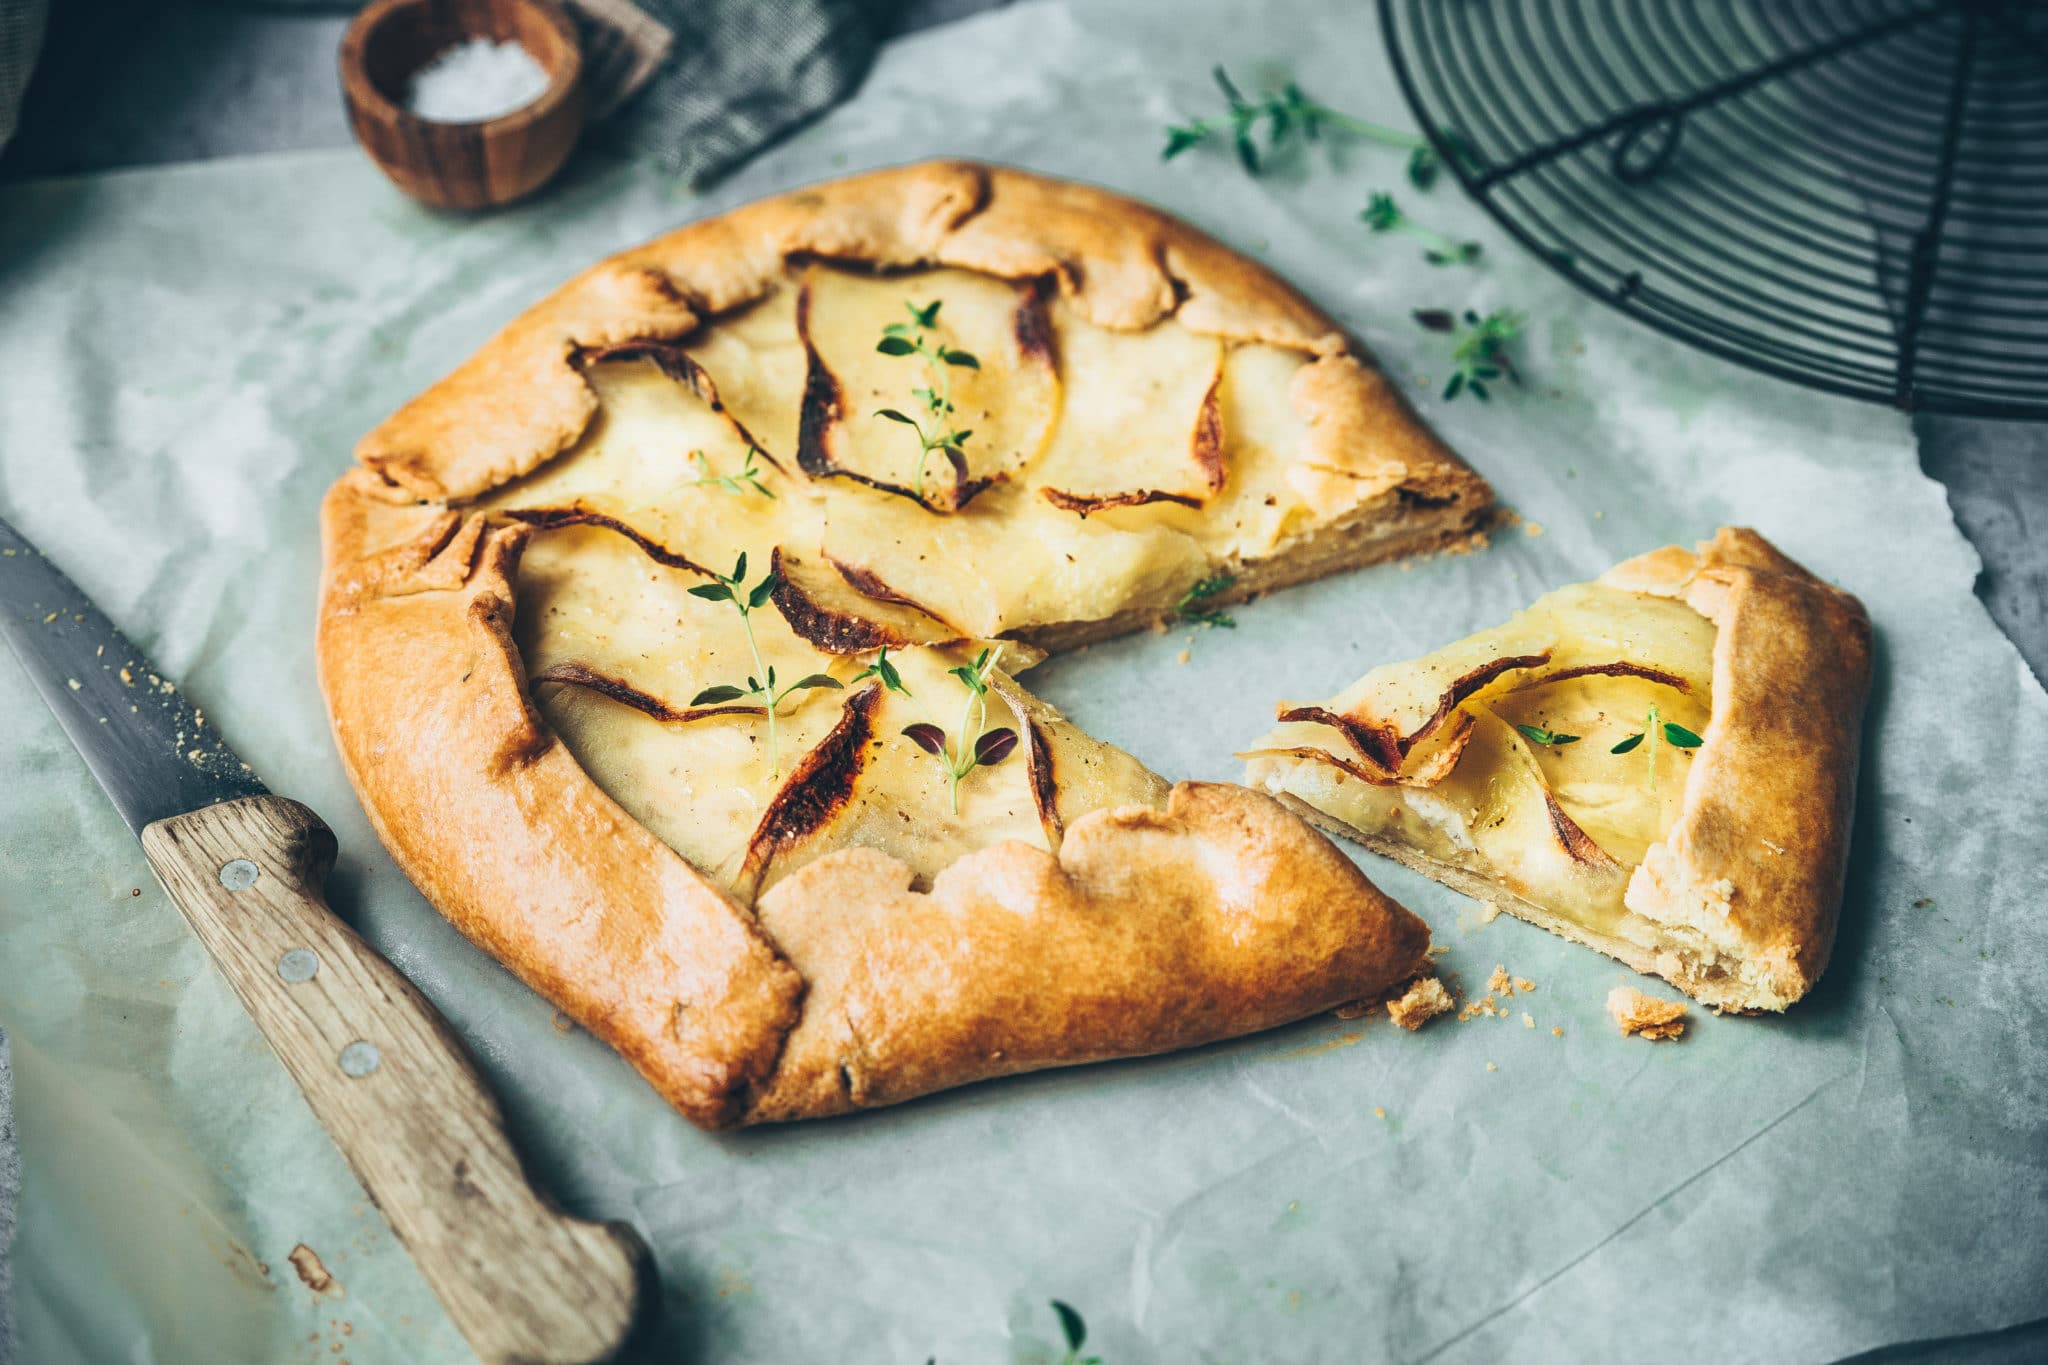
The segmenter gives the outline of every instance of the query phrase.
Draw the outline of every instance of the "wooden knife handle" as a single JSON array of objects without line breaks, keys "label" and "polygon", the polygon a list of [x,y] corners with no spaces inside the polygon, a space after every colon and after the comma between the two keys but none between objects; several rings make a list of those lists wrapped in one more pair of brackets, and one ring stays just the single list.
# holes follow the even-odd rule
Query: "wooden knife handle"
[{"label": "wooden knife handle", "polygon": [[320,892],[337,850],[333,833],[311,810],[287,798],[264,796],[227,802],[148,825],[141,840],[154,869],[465,1336],[485,1362],[586,1362],[610,1358],[633,1325],[647,1252],[629,1226],[582,1221],[558,1211],[530,1186],[504,1128],[501,1112],[456,1036],[415,987],[328,909]]}]

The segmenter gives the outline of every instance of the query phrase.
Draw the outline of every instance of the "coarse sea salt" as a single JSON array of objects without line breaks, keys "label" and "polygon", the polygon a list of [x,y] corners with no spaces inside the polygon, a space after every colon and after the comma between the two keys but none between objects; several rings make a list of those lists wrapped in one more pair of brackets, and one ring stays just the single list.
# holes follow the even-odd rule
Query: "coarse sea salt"
[{"label": "coarse sea salt", "polygon": [[513,112],[537,100],[551,84],[547,73],[523,46],[512,40],[497,41],[481,36],[445,49],[413,75],[407,93],[407,106],[413,114],[431,121],[456,123],[481,122]]}]

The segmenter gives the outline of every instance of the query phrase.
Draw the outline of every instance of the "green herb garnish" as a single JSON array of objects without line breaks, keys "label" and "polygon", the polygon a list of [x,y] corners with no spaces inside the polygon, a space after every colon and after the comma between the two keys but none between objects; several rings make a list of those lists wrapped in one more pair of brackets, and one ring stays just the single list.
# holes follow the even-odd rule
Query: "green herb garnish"
[{"label": "green herb garnish", "polygon": [[1648,788],[1655,791],[1655,768],[1658,736],[1674,748],[1688,750],[1700,747],[1704,741],[1699,735],[1682,726],[1669,722],[1661,722],[1657,708],[1653,703],[1648,710],[1645,730],[1634,733],[1613,746],[1610,752],[1617,755],[1632,752],[1648,738],[1650,742],[1648,757]]},{"label": "green herb garnish", "polygon": [[[1413,186],[1425,190],[1435,183],[1442,164],[1427,139],[1342,113],[1310,97],[1293,81],[1253,99],[1246,97],[1220,65],[1211,72],[1229,107],[1225,117],[1193,120],[1167,128],[1162,158],[1168,160],[1214,139],[1228,138],[1246,172],[1255,176],[1263,170],[1263,158],[1287,144],[1297,132],[1306,143],[1318,142],[1327,129],[1410,150],[1406,173]],[[1261,153],[1258,137],[1260,123],[1265,124],[1265,153]]]},{"label": "green herb garnish", "polygon": [[1515,728],[1532,742],[1543,746],[1561,746],[1576,742],[1582,737],[1577,735],[1558,733],[1536,726],[1516,724]]},{"label": "green herb garnish", "polygon": [[959,813],[958,789],[960,780],[977,767],[995,766],[1009,756],[1019,743],[1017,732],[1006,727],[985,731],[987,679],[999,663],[1000,648],[984,648],[971,665],[961,665],[948,671],[966,687],[968,695],[954,735],[949,737],[941,727],[928,721],[907,726],[902,733],[925,751],[941,759],[950,781],[952,811]]},{"label": "green herb garnish", "polygon": [[921,448],[915,473],[913,492],[918,502],[924,502],[924,483],[930,458],[935,451],[944,454],[954,466],[956,477],[964,481],[966,467],[963,446],[973,433],[953,428],[951,420],[955,407],[950,398],[950,371],[954,368],[980,369],[976,355],[947,345],[936,335],[941,301],[935,300],[921,308],[905,301],[912,322],[887,324],[875,349],[886,356],[920,356],[926,365],[926,385],[912,391],[925,407],[929,425],[892,407],[878,410],[875,415],[912,427],[920,438]]},{"label": "green herb garnish", "polygon": [[768,604],[779,581],[773,569],[750,589],[745,588],[746,556],[742,551],[730,576],[713,573],[714,582],[689,588],[690,594],[707,600],[730,602],[739,614],[757,673],[747,676],[745,688],[724,684],[703,689],[692,699],[691,706],[714,705],[756,696],[764,702],[768,726],[772,776],[780,777],[776,715],[781,702],[794,692],[815,688],[841,688],[843,683],[823,673],[809,675],[777,689],[775,669],[764,665],[750,621],[751,612]]},{"label": "green herb garnish", "polygon": [[1360,218],[1376,233],[1399,231],[1416,238],[1424,244],[1426,261],[1434,265],[1469,264],[1479,260],[1483,247],[1477,242],[1460,242],[1415,221],[1400,208],[1388,192],[1374,192]]},{"label": "green herb garnish", "polygon": [[691,450],[689,458],[699,473],[699,477],[689,481],[690,486],[715,485],[734,495],[743,495],[750,490],[772,500],[776,497],[760,481],[755,459],[761,453],[758,448],[750,445],[747,451],[743,468],[737,474],[721,475],[715,474],[703,450]]},{"label": "green herb garnish", "polygon": [[1098,1356],[1081,1357],[1080,1353],[1086,1341],[1086,1325],[1079,1312],[1063,1301],[1051,1300],[1051,1306],[1059,1320],[1063,1338],[1068,1350],[1057,1365],[1103,1365],[1102,1357]]},{"label": "green herb garnish", "polygon": [[[1491,397],[1487,385],[1503,376],[1518,384],[1521,378],[1506,350],[1507,344],[1519,336],[1527,318],[1521,313],[1500,309],[1482,317],[1473,310],[1466,310],[1462,316],[1463,332],[1453,345],[1452,360],[1456,367],[1441,396],[1448,402],[1468,390],[1482,402]],[[1452,331],[1457,324],[1443,325],[1447,317],[1443,310],[1422,310],[1413,315],[1419,324],[1432,331]]]},{"label": "green herb garnish", "polygon": [[1176,619],[1185,623],[1234,628],[1236,623],[1230,615],[1218,609],[1205,608],[1202,604],[1228,590],[1236,582],[1233,575],[1219,573],[1204,577],[1191,586],[1175,606]]},{"label": "green herb garnish", "polygon": [[871,677],[877,678],[886,689],[908,698],[912,695],[902,681],[899,673],[892,661],[888,659],[888,649],[885,645],[880,650],[876,660],[851,678],[849,683],[857,683]]}]

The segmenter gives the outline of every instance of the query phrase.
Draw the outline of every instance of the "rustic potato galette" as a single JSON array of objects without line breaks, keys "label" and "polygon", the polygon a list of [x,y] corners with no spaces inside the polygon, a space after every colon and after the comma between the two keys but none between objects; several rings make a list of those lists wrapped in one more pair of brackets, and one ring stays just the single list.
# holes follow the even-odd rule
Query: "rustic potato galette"
[{"label": "rustic potato galette", "polygon": [[1593,946],[1721,1008],[1782,1010],[1806,993],[1827,963],[1842,889],[1871,660],[1868,618],[1856,599],[1821,582],[1750,531],[1727,528],[1693,553],[1674,546],[1619,564],[1599,579],[1548,593],[1508,622],[1413,661],[1380,666],[1323,704],[1280,704],[1278,726],[1246,753],[1249,780],[1325,827],[1555,932]]},{"label": "rustic potato galette", "polygon": [[1023,691],[1015,674],[1058,650],[1355,565],[1468,541],[1489,506],[1489,489],[1428,433],[1342,331],[1270,274],[1165,215],[1102,191],[976,164],[929,163],[816,186],[697,223],[599,265],[535,307],[367,437],[325,506],[326,570],[319,644],[323,686],[347,770],[396,860],[456,925],[628,1058],[692,1120],[719,1125],[843,1112],[997,1074],[1178,1047],[1286,1022],[1386,988],[1417,970],[1427,932],[1294,815],[1247,788],[1166,782]]}]

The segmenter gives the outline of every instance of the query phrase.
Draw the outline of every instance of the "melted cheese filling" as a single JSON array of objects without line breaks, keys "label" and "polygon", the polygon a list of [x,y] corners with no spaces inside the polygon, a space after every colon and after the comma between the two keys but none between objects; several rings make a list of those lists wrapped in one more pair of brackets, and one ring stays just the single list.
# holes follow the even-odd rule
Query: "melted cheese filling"
[{"label": "melted cheese filling", "polygon": [[[1308,465],[1309,433],[1289,394],[1308,357],[1261,344],[1227,345],[1167,321],[1139,334],[1097,329],[1036,287],[953,270],[873,277],[813,264],[764,300],[683,340],[684,359],[599,359],[587,368],[599,413],[573,448],[481,504],[500,516],[549,514],[521,564],[515,632],[541,712],[602,790],[696,866],[747,896],[833,846],[870,845],[902,859],[922,882],[962,855],[1009,838],[1049,848],[1062,826],[1099,807],[1164,801],[1165,784],[1124,753],[1088,738],[999,675],[985,705],[987,729],[1037,724],[1039,768],[1018,753],[961,779],[957,814],[945,766],[901,735],[907,725],[931,722],[957,738],[969,693],[947,670],[972,660],[976,645],[907,646],[891,654],[911,695],[883,694],[854,772],[827,818],[750,870],[765,821],[792,772],[840,726],[872,654],[832,656],[796,633],[773,604],[752,610],[753,649],[734,607],[690,593],[748,556],[747,583],[758,583],[779,546],[811,601],[847,617],[920,626],[909,638],[978,641],[1039,627],[1167,608],[1214,568],[1272,554],[1329,516],[1326,473]],[[936,301],[939,339],[978,360],[947,374],[971,478],[991,481],[951,515],[861,481],[910,486],[920,448],[915,432],[874,412],[886,406],[923,418],[924,361],[877,350],[883,328]],[[782,681],[822,672],[849,686],[795,692],[778,708],[774,757],[761,713],[676,719],[705,688],[743,685],[766,666]],[[805,473],[804,456],[860,478]],[[544,680],[579,668],[610,683]],[[1028,650],[1012,646],[1011,667],[1027,666]],[[1049,765],[1050,793],[1032,782]]]},{"label": "melted cheese filling", "polygon": [[[1324,705],[1333,712],[1386,718],[1400,734],[1411,734],[1435,713],[1450,686],[1496,660],[1542,657],[1542,662],[1504,672],[1455,705],[1431,735],[1413,748],[1402,772],[1408,776],[1471,716],[1470,732],[1448,773],[1427,786],[1367,781],[1333,764],[1280,751],[1306,747],[1358,765],[1359,757],[1332,726],[1305,721],[1280,725],[1249,754],[1254,785],[1290,795],[1364,834],[1399,842],[1443,863],[1472,872],[1596,933],[1613,934],[1627,914],[1624,899],[1630,873],[1678,818],[1694,751],[1673,743],[1661,730],[1668,723],[1703,736],[1710,717],[1714,625],[1680,602],[1588,584],[1549,594],[1504,626],[1465,639],[1421,659],[1376,670]],[[1652,674],[1581,671],[1618,665]],[[1643,737],[1627,753],[1612,750],[1634,735]],[[1540,742],[1545,735],[1578,737],[1566,743]]]}]

